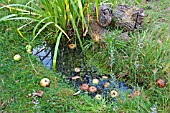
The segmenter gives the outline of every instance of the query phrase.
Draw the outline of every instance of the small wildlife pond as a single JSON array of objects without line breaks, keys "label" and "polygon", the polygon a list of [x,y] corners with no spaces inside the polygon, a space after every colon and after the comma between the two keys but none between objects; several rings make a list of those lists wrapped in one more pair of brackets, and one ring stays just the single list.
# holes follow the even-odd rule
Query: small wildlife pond
[{"label": "small wildlife pond", "polygon": [[[76,49],[71,49],[67,46],[61,44],[59,48],[57,59],[57,72],[63,73],[62,74],[65,82],[75,89],[75,94],[72,95],[74,96],[78,95],[81,93],[87,94],[92,98],[96,99],[97,100],[106,99],[108,103],[112,102],[121,101],[123,102],[126,98],[133,98],[133,96],[137,96],[141,94],[140,93],[135,87],[129,86],[124,82],[118,81],[114,75],[114,74],[103,73],[99,72],[97,68],[94,66],[89,64],[86,57],[81,51],[81,49],[75,48]],[[33,56],[37,56],[37,60],[41,61],[46,68],[51,69],[52,67],[52,63],[54,51],[54,46],[51,46],[44,44],[33,49]]]}]

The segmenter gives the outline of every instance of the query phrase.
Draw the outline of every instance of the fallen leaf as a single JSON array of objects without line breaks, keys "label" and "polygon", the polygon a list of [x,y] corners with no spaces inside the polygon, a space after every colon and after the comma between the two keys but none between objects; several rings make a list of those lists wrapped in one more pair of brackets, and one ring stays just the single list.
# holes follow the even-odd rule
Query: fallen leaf
[{"label": "fallen leaf", "polygon": [[79,76],[74,76],[73,75],[72,80],[75,80],[81,77]]},{"label": "fallen leaf", "polygon": [[81,90],[79,90],[79,91],[73,94],[73,96],[76,96],[81,93]]},{"label": "fallen leaf", "polygon": [[38,90],[36,95],[40,97],[42,96],[44,92],[40,90],[39,92]]}]

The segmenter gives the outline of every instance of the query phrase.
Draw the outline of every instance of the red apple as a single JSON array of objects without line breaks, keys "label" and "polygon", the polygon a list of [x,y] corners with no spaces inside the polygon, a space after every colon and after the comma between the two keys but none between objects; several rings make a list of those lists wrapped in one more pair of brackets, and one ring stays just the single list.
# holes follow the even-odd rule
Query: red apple
[{"label": "red apple", "polygon": [[40,81],[40,85],[44,87],[46,87],[50,85],[50,80],[48,78],[44,78]]},{"label": "red apple", "polygon": [[103,86],[104,86],[105,89],[107,87],[111,84],[109,82],[105,82]]},{"label": "red apple", "polygon": [[81,90],[83,91],[87,91],[89,88],[88,84],[82,84],[80,87]]},{"label": "red apple", "polygon": [[161,88],[163,88],[166,84],[164,80],[160,79],[159,78],[156,82],[157,85]]}]

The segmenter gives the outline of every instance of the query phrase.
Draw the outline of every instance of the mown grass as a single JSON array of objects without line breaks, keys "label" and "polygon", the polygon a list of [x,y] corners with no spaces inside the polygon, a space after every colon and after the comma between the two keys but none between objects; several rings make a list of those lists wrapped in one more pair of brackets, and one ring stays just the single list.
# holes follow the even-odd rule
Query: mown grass
[{"label": "mown grass", "polygon": [[[79,112],[107,112],[135,112],[139,113],[151,112],[151,107],[156,106],[158,112],[167,113],[170,111],[169,105],[170,105],[169,97],[170,87],[170,58],[170,35],[169,33],[170,15],[169,11],[164,10],[168,8],[169,0],[153,2],[149,3],[154,9],[144,11],[148,14],[145,20],[143,28],[140,32],[136,31],[130,35],[130,39],[127,43],[119,40],[115,40],[118,36],[119,30],[113,30],[113,36],[106,39],[107,45],[106,50],[99,50],[99,52],[90,51],[90,56],[87,52],[90,60],[89,63],[94,65],[99,68],[101,72],[112,72],[117,77],[124,73],[128,73],[128,79],[124,77],[120,79],[125,81],[129,84],[134,86],[143,93],[141,95],[129,100],[127,95],[125,94],[124,102],[120,101],[111,103],[105,106],[106,101],[95,101],[86,95],[72,96],[75,91],[72,87],[63,82],[62,75],[47,69],[39,62],[38,62],[34,56],[29,56],[26,52],[25,47],[28,43],[21,38],[17,32],[17,28],[24,23],[21,21],[9,21],[1,22],[0,25],[1,32],[0,33],[0,90],[0,112],[68,112],[72,113]],[[33,97],[25,97],[31,93],[42,89],[45,92],[42,97],[37,97],[39,104],[36,106],[32,103]],[[48,77],[51,81],[50,87],[44,88],[39,85],[39,81],[44,77]],[[156,86],[155,81],[160,78],[163,79],[168,83],[163,89]],[[12,59],[15,54],[19,54],[22,56],[22,60],[17,62]],[[0,17],[10,13],[5,9],[0,11]],[[34,46],[41,41],[37,38],[33,44]],[[28,33],[26,37],[31,38],[31,34]],[[30,59],[33,64],[35,71],[30,62]],[[163,43],[158,43],[159,39]],[[106,59],[110,56],[110,60]],[[16,3],[18,1],[11,1]]]}]

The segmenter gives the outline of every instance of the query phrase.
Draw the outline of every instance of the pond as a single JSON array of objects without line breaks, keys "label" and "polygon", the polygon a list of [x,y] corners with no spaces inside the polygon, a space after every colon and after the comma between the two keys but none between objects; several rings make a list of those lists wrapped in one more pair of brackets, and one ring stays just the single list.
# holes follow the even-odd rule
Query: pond
[{"label": "pond", "polygon": [[[99,100],[103,98],[107,99],[108,101],[109,102],[119,100],[123,101],[128,95],[131,99],[132,95],[138,95],[139,92],[133,88],[127,85],[123,82],[118,81],[114,76],[114,74],[107,74],[98,72],[98,69],[92,65],[90,66],[85,64],[88,62],[85,56],[81,53],[81,49],[75,48],[77,49],[69,49],[67,45],[61,44],[59,48],[59,50],[57,58],[57,72],[61,72],[65,77],[64,77],[66,82],[73,87],[77,92],[73,95],[75,96],[81,93],[85,93],[89,95],[92,98]],[[41,61],[45,67],[46,66],[49,69],[51,69],[54,50],[54,46],[49,46],[45,44],[41,45],[43,46],[37,46],[37,47],[33,49],[33,55],[37,56],[37,60]]]}]

